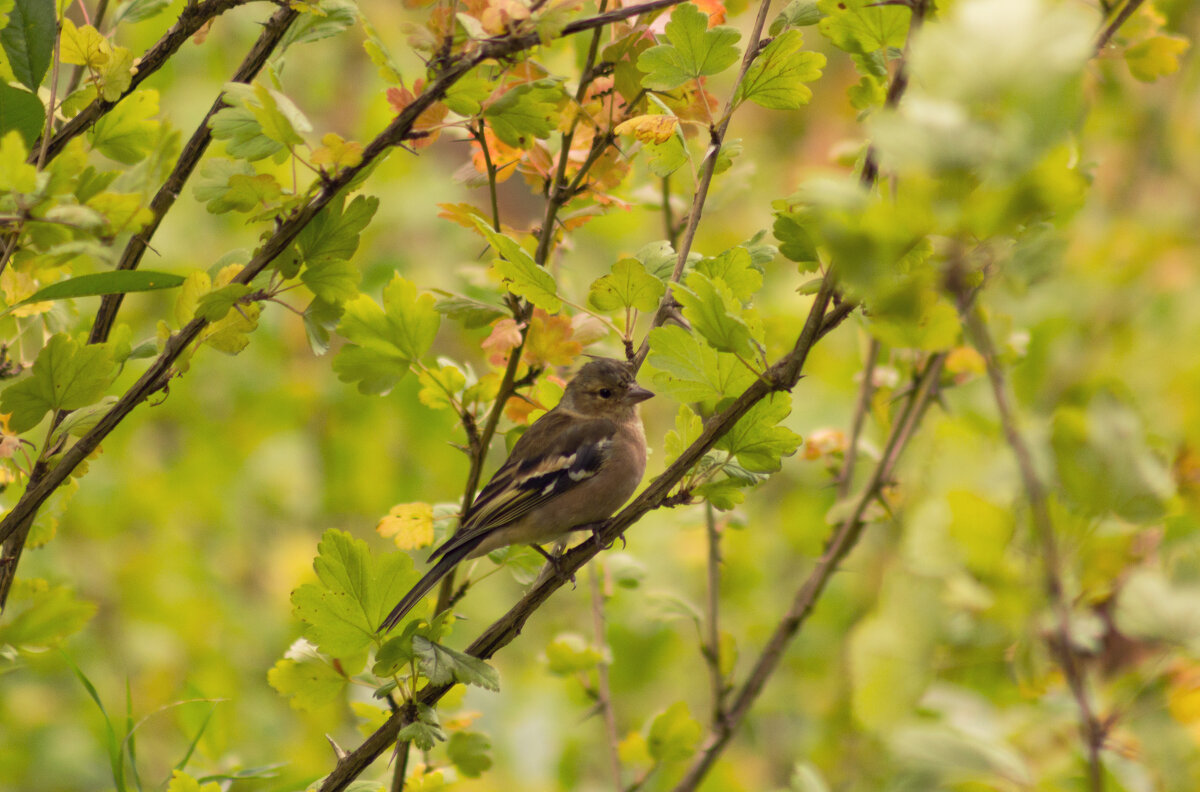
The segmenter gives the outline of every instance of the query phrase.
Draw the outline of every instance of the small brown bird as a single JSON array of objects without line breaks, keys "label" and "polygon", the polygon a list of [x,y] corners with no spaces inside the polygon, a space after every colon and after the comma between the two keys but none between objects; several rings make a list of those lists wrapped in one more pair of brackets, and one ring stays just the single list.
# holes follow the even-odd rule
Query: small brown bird
[{"label": "small brown bird", "polygon": [[535,422],[517,441],[509,456],[480,493],[460,530],[432,553],[429,560],[441,559],[402,599],[380,626],[383,631],[391,629],[440,579],[464,559],[478,557],[500,547],[518,543],[538,545],[561,537],[575,528],[607,519],[630,497],[643,477],[646,461],[646,444],[637,404],[655,395],[637,384],[630,365],[611,359],[596,359],[584,365],[568,385],[559,404]]}]

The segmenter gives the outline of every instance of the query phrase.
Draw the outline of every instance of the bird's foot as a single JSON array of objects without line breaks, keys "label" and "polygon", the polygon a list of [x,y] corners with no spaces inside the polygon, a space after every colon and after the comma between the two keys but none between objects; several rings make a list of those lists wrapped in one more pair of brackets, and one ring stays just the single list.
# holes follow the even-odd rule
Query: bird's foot
[{"label": "bird's foot", "polygon": [[[545,558],[556,574],[561,574],[563,570],[560,562],[561,558],[561,552],[552,554],[536,543],[529,545]],[[574,589],[576,586],[576,580],[574,574],[570,574],[569,578]]]},{"label": "bird's foot", "polygon": [[[600,528],[592,528],[592,539],[598,550],[606,550],[611,548],[615,543],[615,539],[605,544],[601,537],[601,532]],[[627,543],[623,533],[618,536],[622,543],[622,549],[626,549]]]}]

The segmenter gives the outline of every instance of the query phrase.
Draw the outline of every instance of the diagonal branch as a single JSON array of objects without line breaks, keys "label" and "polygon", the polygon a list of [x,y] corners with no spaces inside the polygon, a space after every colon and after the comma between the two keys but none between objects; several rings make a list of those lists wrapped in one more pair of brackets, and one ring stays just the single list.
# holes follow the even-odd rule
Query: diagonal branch
[{"label": "diagonal branch", "polygon": [[[211,141],[212,133],[209,122],[216,113],[228,106],[221,93],[184,147],[172,171],[149,205],[154,218],[128,242],[116,269],[121,270],[136,269],[163,219],[171,209]],[[291,25],[299,15],[290,5],[279,9],[264,26],[262,33],[232,77],[232,82],[249,83],[256,77]],[[103,343],[109,336],[124,295],[119,293],[103,296],[89,338],[89,343]]]},{"label": "diagonal branch", "polygon": [[[347,186],[375,163],[383,154],[407,139],[418,116],[431,105],[444,97],[447,90],[472,68],[488,60],[503,58],[541,44],[536,32],[488,40],[473,53],[461,57],[441,72],[411,104],[404,108],[381,133],[364,148],[361,164],[343,170],[328,180],[307,206],[283,220],[233,282],[247,284],[268,267],[273,260],[288,247],[304,227]],[[7,539],[27,519],[32,517],[46,500],[99,445],[131,411],[153,394],[165,387],[174,373],[174,363],[199,336],[208,323],[197,317],[166,340],[162,351],[143,374],[99,420],[97,424],[64,453],[56,465],[37,481],[31,480],[22,496],[0,523],[0,541]],[[564,28],[564,36],[608,25],[615,21],[676,4],[682,0],[655,0],[649,3],[624,8],[575,21]]]},{"label": "diagonal branch", "polygon": [[[159,69],[177,52],[180,47],[211,20],[231,9],[247,4],[250,0],[203,0],[199,2],[186,4],[176,22],[158,42],[138,59],[137,68],[128,87],[117,100],[111,101],[99,97],[73,117],[48,143],[39,139],[31,149],[35,152],[45,146],[48,159],[57,156],[69,141],[81,134],[123,99],[139,87],[142,82]],[[31,154],[29,161],[32,165],[37,159],[37,154]]]}]

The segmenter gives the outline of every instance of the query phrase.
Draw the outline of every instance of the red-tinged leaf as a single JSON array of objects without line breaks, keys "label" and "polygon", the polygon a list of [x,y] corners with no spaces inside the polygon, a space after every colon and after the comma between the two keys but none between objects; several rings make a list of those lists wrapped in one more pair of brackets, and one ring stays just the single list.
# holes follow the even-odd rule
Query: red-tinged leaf
[{"label": "red-tinged leaf", "polygon": [[519,324],[512,318],[500,319],[494,324],[491,334],[481,343],[481,347],[486,351],[490,352],[489,361],[495,365],[501,365],[507,358],[509,352],[520,344],[522,339],[521,330],[525,327],[523,323]]},{"label": "red-tinged leaf", "polygon": [[[440,128],[449,110],[442,102],[435,102],[419,114],[412,127],[412,131],[427,134],[410,139],[409,145],[415,149],[425,148],[435,142],[440,135]],[[397,114],[407,108],[423,90],[424,80],[418,80],[414,83],[415,93],[406,88],[393,86],[387,90],[386,95],[389,103]]]},{"label": "red-tinged leaf", "polygon": [[725,22],[726,16],[726,8],[724,4],[721,0],[691,0],[699,9],[708,15],[708,26],[710,29]]},{"label": "red-tinged leaf", "polygon": [[479,209],[468,203],[440,203],[436,205],[444,211],[438,212],[438,217],[443,218],[469,229],[476,230],[475,218],[485,218],[485,214]]},{"label": "red-tinged leaf", "polygon": [[573,328],[571,318],[562,314],[550,315],[541,309],[535,309],[530,321],[526,344],[522,353],[522,359],[532,367],[559,366],[569,366],[582,352],[582,345],[573,339]]}]

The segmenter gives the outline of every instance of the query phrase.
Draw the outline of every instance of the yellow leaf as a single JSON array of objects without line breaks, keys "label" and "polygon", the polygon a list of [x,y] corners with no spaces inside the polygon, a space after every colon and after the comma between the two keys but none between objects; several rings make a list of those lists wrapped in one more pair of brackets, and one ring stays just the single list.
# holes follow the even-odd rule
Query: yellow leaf
[{"label": "yellow leaf", "polygon": [[1172,35],[1155,35],[1146,40],[1128,48],[1125,53],[1126,62],[1132,75],[1137,79],[1144,82],[1152,82],[1163,76],[1175,73],[1180,67],[1179,56],[1189,48],[1190,42],[1184,37]]},{"label": "yellow leaf", "polygon": [[645,738],[640,732],[630,732],[618,745],[618,754],[623,764],[646,765],[651,764],[652,761]]},{"label": "yellow leaf", "polygon": [[615,129],[616,134],[632,134],[639,140],[645,143],[664,143],[672,136],[679,125],[679,119],[672,115],[639,115],[620,123]]},{"label": "yellow leaf", "polygon": [[322,139],[323,146],[315,151],[312,156],[312,164],[322,167],[328,167],[332,174],[336,174],[343,169],[356,166],[361,163],[363,147],[361,143],[345,140],[335,133],[327,133]]},{"label": "yellow leaf", "polygon": [[112,55],[112,48],[108,40],[103,37],[97,29],[90,25],[78,28],[67,18],[63,18],[60,59],[64,63],[86,66],[89,70],[98,71],[109,61]]},{"label": "yellow leaf", "polygon": [[396,505],[390,510],[389,514],[380,520],[376,527],[377,533],[386,538],[393,538],[398,548],[404,550],[418,549],[432,544],[433,538],[433,513],[431,504],[420,502]]}]

